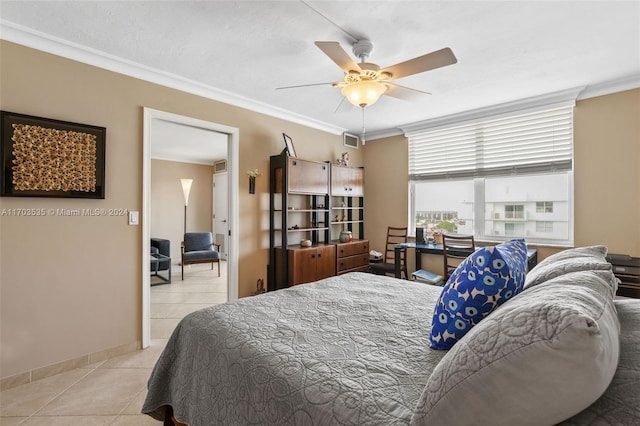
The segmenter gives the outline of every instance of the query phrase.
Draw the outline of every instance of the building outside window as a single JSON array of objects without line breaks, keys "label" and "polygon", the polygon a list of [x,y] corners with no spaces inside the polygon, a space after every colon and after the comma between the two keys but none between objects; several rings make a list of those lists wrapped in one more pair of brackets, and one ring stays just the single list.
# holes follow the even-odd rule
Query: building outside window
[{"label": "building outside window", "polygon": [[443,230],[455,233],[473,233],[473,210],[474,188],[473,181],[450,181],[448,182],[421,182],[415,186],[415,214],[414,227]]}]

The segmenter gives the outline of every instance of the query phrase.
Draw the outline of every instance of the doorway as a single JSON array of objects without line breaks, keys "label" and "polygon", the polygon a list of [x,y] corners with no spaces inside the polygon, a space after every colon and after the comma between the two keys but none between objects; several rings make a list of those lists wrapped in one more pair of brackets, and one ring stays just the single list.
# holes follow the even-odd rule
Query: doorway
[{"label": "doorway", "polygon": [[238,181],[237,174],[239,150],[239,132],[237,128],[144,107],[143,154],[143,201],[141,218],[142,222],[142,269],[143,273],[142,282],[142,303],[142,347],[148,347],[151,341],[150,318],[150,309],[151,303],[149,255],[150,249],[151,155],[154,122],[162,121],[215,132],[226,135],[227,142],[228,192],[228,244],[226,251],[228,257],[227,268],[227,290],[228,300],[236,300],[238,296],[237,278],[238,274],[238,244],[236,228],[238,221]]}]

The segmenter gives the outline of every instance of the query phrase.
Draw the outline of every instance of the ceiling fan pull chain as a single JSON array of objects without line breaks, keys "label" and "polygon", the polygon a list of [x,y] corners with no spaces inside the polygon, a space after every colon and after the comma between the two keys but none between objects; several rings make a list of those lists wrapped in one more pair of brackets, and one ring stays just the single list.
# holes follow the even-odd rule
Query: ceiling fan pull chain
[{"label": "ceiling fan pull chain", "polygon": [[365,139],[365,108],[366,107],[362,106],[362,133],[361,137],[362,141],[362,145],[364,146],[366,142]]}]

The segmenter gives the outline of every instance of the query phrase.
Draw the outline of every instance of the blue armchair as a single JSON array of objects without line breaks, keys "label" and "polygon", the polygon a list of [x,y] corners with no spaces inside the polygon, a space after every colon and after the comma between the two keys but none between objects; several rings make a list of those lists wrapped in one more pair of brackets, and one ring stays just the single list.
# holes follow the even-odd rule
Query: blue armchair
[{"label": "blue armchair", "polygon": [[211,269],[216,262],[218,266],[218,276],[220,276],[220,265],[219,244],[213,243],[212,232],[201,232],[199,233],[188,233],[184,234],[184,240],[181,245],[181,256],[182,280],[184,280],[184,266],[190,264],[211,263]]}]

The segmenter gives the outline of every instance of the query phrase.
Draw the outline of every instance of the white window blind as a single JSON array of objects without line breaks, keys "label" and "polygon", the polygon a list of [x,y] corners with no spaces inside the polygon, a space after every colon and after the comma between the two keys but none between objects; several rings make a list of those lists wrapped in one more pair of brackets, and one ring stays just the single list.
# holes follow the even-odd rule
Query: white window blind
[{"label": "white window blind", "polygon": [[467,123],[460,123],[436,129],[408,134],[409,144],[409,179],[413,181],[437,179],[494,176],[508,174],[527,174],[566,170],[572,170],[573,120],[573,106],[563,106],[555,108],[482,119]]}]

